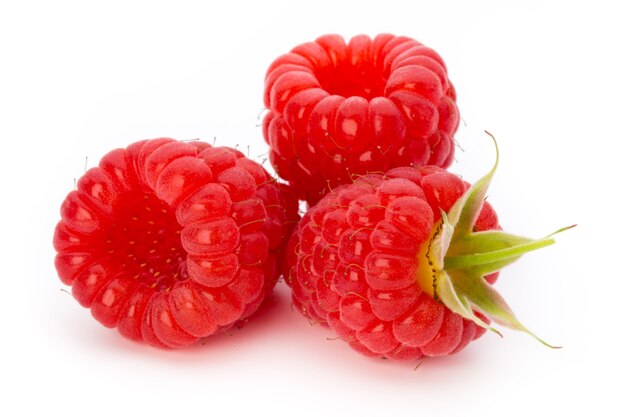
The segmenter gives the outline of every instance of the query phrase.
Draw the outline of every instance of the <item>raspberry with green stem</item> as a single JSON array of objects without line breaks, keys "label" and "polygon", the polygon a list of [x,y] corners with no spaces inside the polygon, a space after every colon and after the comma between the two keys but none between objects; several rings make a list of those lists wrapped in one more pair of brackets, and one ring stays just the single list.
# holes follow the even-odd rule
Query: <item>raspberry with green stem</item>
[{"label": "raspberry with green stem", "polygon": [[287,247],[287,281],[292,285],[294,305],[307,317],[330,327],[356,350],[367,355],[399,359],[415,359],[425,356],[440,356],[458,352],[488,329],[497,331],[490,322],[528,333],[546,345],[551,346],[531,333],[516,317],[493,285],[500,270],[527,253],[553,244],[555,235],[572,227],[564,228],[544,238],[532,239],[501,231],[495,211],[485,199],[487,189],[498,165],[497,155],[494,167],[471,187],[455,175],[433,166],[395,168],[383,175],[369,174],[357,177],[352,184],[337,187],[304,215]]}]

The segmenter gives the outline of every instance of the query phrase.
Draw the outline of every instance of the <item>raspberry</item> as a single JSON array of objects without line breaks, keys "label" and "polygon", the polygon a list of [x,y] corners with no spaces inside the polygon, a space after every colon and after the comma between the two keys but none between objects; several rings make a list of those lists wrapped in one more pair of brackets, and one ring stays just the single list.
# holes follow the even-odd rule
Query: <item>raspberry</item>
[{"label": "raspberry", "polygon": [[355,350],[369,356],[380,356],[392,359],[415,359],[425,356],[440,356],[456,353],[490,329],[490,320],[531,334],[515,317],[502,298],[492,286],[500,269],[517,259],[524,253],[554,243],[551,235],[538,241],[501,232],[495,210],[484,200],[494,169],[472,187],[457,176],[433,165],[419,168],[403,167],[392,169],[385,174],[368,174],[347,185],[340,186],[328,194],[304,216],[287,245],[287,282],[292,286],[294,306],[306,317],[332,329]]},{"label": "raspberry", "polygon": [[104,156],[97,167],[89,170],[77,181],[77,190],[70,192],[61,206],[61,220],[55,229],[56,268],[61,280],[72,287],[72,294],[104,326],[118,329],[127,338],[162,347],[181,347],[227,328],[253,314],[276,283],[284,244],[292,226],[297,220],[297,200],[287,186],[277,184],[262,167],[232,148],[211,146],[201,142],[181,142],[166,138],[135,142],[125,149],[116,149]]},{"label": "raspberry", "polygon": [[452,163],[454,153],[453,138],[460,120],[453,86],[448,79],[446,66],[437,52],[410,38],[381,34],[372,39],[364,35],[355,36],[347,44],[339,35],[325,35],[314,41],[297,46],[289,53],[278,57],[266,72],[264,102],[269,111],[264,120],[264,137],[270,148],[270,160],[279,176],[288,181],[303,199],[313,205],[327,189],[352,181],[352,175],[386,171],[394,167],[433,165],[446,168]]}]

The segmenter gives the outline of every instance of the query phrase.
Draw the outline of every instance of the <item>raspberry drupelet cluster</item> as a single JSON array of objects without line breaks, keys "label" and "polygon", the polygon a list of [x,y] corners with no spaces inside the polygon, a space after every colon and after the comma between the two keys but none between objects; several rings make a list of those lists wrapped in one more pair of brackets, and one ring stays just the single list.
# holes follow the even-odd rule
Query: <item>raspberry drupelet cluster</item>
[{"label": "raspberry drupelet cluster", "polygon": [[435,166],[394,168],[383,174],[367,174],[330,192],[304,215],[287,245],[288,267],[284,274],[293,291],[293,303],[304,316],[333,330],[353,348],[362,354],[393,359],[413,360],[426,356],[442,356],[458,352],[489,329],[499,334],[490,324],[491,320],[508,327],[528,333],[550,347],[520,323],[502,297],[493,287],[500,270],[526,253],[555,243],[551,236],[535,240],[502,232],[495,211],[485,199],[488,187],[497,165],[484,177],[471,186],[459,177]]},{"label": "raspberry drupelet cluster", "polygon": [[[487,174],[472,185],[446,170],[454,158],[454,135],[460,122],[455,93],[439,53],[410,38],[384,34],[371,38],[362,34],[347,41],[337,35],[327,35],[300,45],[275,60],[266,72],[264,101],[268,111],[263,124],[263,135],[270,148],[269,158],[278,175],[290,185],[279,183],[260,165],[231,148],[164,138],[137,142],[104,155],[98,166],[86,172],[61,205],[61,220],[55,228],[56,269],[61,280],[72,287],[72,294],[104,326],[118,329],[124,337],[159,347],[180,348],[222,331],[253,315],[282,275],[292,290],[293,306],[311,321],[330,328],[356,351],[368,356],[404,360],[455,354],[489,330],[500,334],[492,323],[528,333],[549,347],[518,320],[494,286],[500,271],[526,253],[554,244],[553,234],[536,240],[504,232],[485,195],[500,159],[496,143],[496,163]],[[308,202],[308,212],[300,219],[297,199]]]},{"label": "raspberry drupelet cluster", "polygon": [[214,147],[199,141],[183,142],[162,138],[134,143],[125,149],[116,149],[103,157],[98,166],[87,171],[77,182],[77,190],[70,192],[61,206],[61,219],[55,230],[56,267],[61,280],[72,287],[72,294],[103,325],[116,328],[127,338],[162,347],[181,347],[228,328],[254,313],[278,280],[284,242],[298,218],[297,201],[288,186],[279,184],[257,163],[248,159],[238,151],[227,147]]},{"label": "raspberry drupelet cluster", "polygon": [[270,159],[277,173],[297,190],[299,197],[314,205],[327,190],[352,181],[352,176],[373,172],[383,172],[395,167],[433,165],[445,168],[451,164],[454,154],[453,137],[460,121],[454,88],[449,80],[445,63],[437,52],[408,37],[381,34],[372,39],[364,35],[355,36],[346,43],[340,35],[327,35],[296,47],[272,63],[266,72],[264,102],[269,111],[264,120],[264,136],[270,147]]},{"label": "raspberry drupelet cluster", "polygon": [[[456,176],[436,167],[410,168],[394,168],[384,175],[376,174],[360,177],[351,185],[339,187],[324,198],[303,217],[290,242],[291,268],[285,275],[292,286],[294,303],[302,313],[313,321],[330,327],[356,350],[367,355],[401,359],[417,359],[424,355],[437,356],[456,352],[485,332],[472,321],[452,312],[421,287],[417,276],[428,267],[424,249],[428,247],[434,225],[442,221],[441,210],[448,211],[470,186]],[[497,216],[489,204],[485,203],[473,229],[478,231],[499,229]],[[488,279],[493,283],[497,276],[493,275]]]}]

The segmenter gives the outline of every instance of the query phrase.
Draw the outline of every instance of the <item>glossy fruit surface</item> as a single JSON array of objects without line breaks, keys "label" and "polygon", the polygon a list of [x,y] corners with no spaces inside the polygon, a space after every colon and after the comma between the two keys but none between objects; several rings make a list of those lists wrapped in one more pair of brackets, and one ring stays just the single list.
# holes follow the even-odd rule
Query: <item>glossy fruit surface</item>
[{"label": "glossy fruit surface", "polygon": [[520,323],[502,297],[492,287],[500,270],[526,253],[555,243],[551,236],[535,240],[501,232],[496,214],[484,197],[495,169],[471,186],[457,176],[437,167],[426,166],[421,168],[403,167],[393,169],[384,174],[371,174],[360,177],[351,184],[338,187],[327,195],[303,217],[288,244],[286,277],[292,288],[294,306],[312,321],[329,327],[361,354],[397,359],[417,359],[423,356],[442,356],[458,352],[489,329],[500,333],[489,325],[491,321],[536,336]]},{"label": "glossy fruit surface", "polygon": [[264,120],[264,136],[271,148],[270,159],[279,176],[290,182],[301,198],[313,204],[330,188],[351,182],[354,176],[370,172],[383,172],[398,166],[422,166],[427,164],[446,168],[451,164],[454,154],[453,136],[460,122],[455,91],[448,78],[446,66],[437,52],[410,38],[381,34],[372,39],[364,35],[356,36],[347,42],[339,35],[327,35],[296,47],[290,52],[277,58],[266,72],[264,102],[269,111]]},{"label": "glossy fruit surface", "polygon": [[103,325],[116,328],[127,338],[163,347],[182,347],[226,328],[254,313],[275,284],[279,275],[278,267],[285,240],[297,218],[297,201],[287,186],[277,184],[260,165],[246,158],[238,151],[225,147],[214,147],[202,142],[181,142],[166,138],[135,142],[125,149],[116,149],[104,156],[97,167],[89,170],[77,181],[77,189],[68,194],[61,207],[61,220],[55,229],[56,269],[61,280],[72,287],[72,294]]}]

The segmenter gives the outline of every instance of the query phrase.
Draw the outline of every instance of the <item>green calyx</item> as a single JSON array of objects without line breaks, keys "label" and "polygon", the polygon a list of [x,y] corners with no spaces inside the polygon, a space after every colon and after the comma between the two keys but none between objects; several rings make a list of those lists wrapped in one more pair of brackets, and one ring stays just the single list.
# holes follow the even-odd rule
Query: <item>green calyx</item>
[{"label": "green calyx", "polygon": [[501,295],[485,280],[484,276],[498,271],[520,258],[524,254],[556,243],[552,236],[575,226],[563,228],[543,238],[533,239],[514,235],[499,231],[474,232],[473,228],[482,208],[488,187],[498,165],[499,155],[497,144],[494,139],[496,150],[496,162],[490,172],[474,184],[455,204],[448,213],[442,213],[442,220],[432,238],[426,255],[431,272],[434,297],[442,302],[452,311],[482,327],[501,334],[474,313],[475,308],[498,324],[527,333],[548,347],[555,348],[538,337],[526,328],[516,317]]}]

